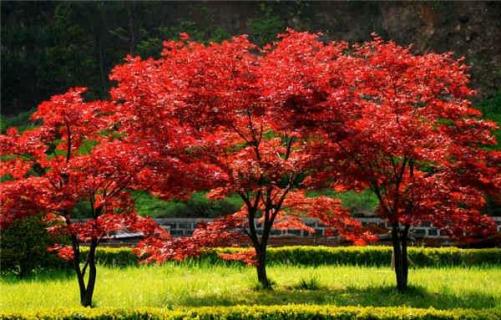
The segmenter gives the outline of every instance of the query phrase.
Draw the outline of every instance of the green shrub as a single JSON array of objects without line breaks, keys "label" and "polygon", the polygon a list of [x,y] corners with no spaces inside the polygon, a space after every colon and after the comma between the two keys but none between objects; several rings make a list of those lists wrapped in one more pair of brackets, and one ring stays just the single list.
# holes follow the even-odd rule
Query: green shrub
[{"label": "green shrub", "polygon": [[259,45],[263,45],[272,41],[276,40],[276,35],[283,32],[286,26],[285,22],[282,17],[281,17],[274,12],[273,7],[266,3],[260,3],[260,16],[248,21],[248,25],[250,30],[250,34],[251,40]]},{"label": "green shrub", "polygon": [[[269,247],[268,254],[269,264],[321,265],[337,264],[342,265],[387,266],[391,264],[392,248],[388,246],[348,247],[302,246],[286,246],[284,247]],[[409,257],[411,261],[411,266],[419,267],[436,266],[467,266],[490,265],[501,265],[501,248],[479,249],[461,249],[453,247],[433,248],[409,247]],[[100,247],[97,253],[97,260],[99,264],[114,266],[124,266],[137,264],[138,258],[132,253],[130,248],[110,248]],[[189,263],[239,263],[237,262],[224,262],[217,257],[217,252],[232,252],[240,250],[250,250],[246,248],[221,248],[208,251],[198,259],[192,259]]]},{"label": "green shrub", "polygon": [[181,310],[169,310],[154,308],[122,309],[99,308],[95,309],[70,309],[35,312],[0,313],[0,319],[56,319],[60,320],[69,319],[167,319],[175,320],[188,319],[208,320],[223,319],[229,320],[246,319],[286,320],[312,319],[321,320],[326,319],[333,320],[337,319],[348,320],[354,319],[379,320],[405,319],[409,320],[440,319],[444,320],[449,319],[473,319],[495,320],[501,318],[501,310],[496,309],[484,310],[461,309],[449,310],[421,309],[401,307],[381,307],[377,308],[367,307],[346,307],[303,305],[288,305],[286,306],[246,306],[224,307],[206,307]]},{"label": "green shrub", "polygon": [[3,272],[12,272],[22,277],[26,276],[36,269],[42,267],[54,267],[60,264],[57,258],[47,252],[47,248],[51,243],[51,238],[45,228],[46,227],[39,215],[16,220],[7,228],[1,231],[0,252],[0,270]]},{"label": "green shrub", "polygon": [[21,112],[14,116],[7,117],[7,116],[0,115],[0,132],[5,133],[8,128],[15,127],[19,130],[22,131],[29,129],[35,126],[36,124],[30,121],[31,114],[33,113],[33,109],[29,111]]}]

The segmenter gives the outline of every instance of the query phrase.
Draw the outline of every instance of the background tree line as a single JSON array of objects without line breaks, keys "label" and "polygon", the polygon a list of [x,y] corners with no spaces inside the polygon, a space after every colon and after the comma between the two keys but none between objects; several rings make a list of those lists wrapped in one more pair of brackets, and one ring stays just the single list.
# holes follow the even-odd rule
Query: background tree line
[{"label": "background tree line", "polygon": [[248,2],[200,1],[196,2],[158,2],[136,1],[50,2],[46,1],[26,2],[3,1],[1,5],[1,68],[2,114],[11,116],[34,109],[39,102],[72,86],[81,85],[90,87],[89,98],[103,97],[110,85],[107,75],[112,66],[122,61],[125,55],[159,56],[162,40],[177,37],[179,32],[188,32],[193,39],[201,41],[219,41],[237,34],[248,33],[254,42],[261,44],[268,42],[288,26],[298,30],[323,31],[331,39],[354,41],[369,40],[371,31],[404,45],[414,43],[416,51],[453,51],[459,56],[464,55],[472,68],[473,84],[482,99],[491,99],[485,107],[490,115],[499,117],[499,85],[501,81],[501,44],[499,39],[501,4],[493,2],[469,2],[453,3],[441,1],[394,3],[358,2]]}]

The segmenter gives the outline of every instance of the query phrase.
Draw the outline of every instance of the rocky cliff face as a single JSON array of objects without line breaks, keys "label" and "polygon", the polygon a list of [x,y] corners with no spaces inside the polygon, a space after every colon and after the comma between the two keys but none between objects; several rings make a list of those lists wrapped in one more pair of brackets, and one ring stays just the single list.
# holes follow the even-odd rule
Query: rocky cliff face
[{"label": "rocky cliff face", "polygon": [[471,69],[474,86],[478,89],[481,96],[488,96],[501,89],[501,3],[471,2],[432,3],[418,3],[402,4],[394,6],[387,4],[381,5],[382,26],[386,33],[387,37],[401,43],[414,43],[417,51],[424,52],[431,50],[440,52],[452,51],[458,56],[465,56]]}]

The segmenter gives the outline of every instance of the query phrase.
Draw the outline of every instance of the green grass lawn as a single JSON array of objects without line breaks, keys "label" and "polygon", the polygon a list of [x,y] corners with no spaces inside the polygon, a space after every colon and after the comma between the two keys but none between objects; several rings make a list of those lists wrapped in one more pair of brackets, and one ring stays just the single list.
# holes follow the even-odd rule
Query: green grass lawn
[{"label": "green grass lawn", "polygon": [[[163,266],[148,266],[120,268],[99,267],[97,284],[94,301],[97,307],[135,307],[144,306],[173,308],[199,306],[236,305],[317,304],[326,304],[342,306],[399,306],[403,305],[420,308],[433,307],[437,309],[466,308],[501,308],[501,267],[472,268],[422,268],[409,270],[412,287],[407,294],[399,294],[394,289],[394,274],[389,267],[322,266],[318,267],[308,267],[277,265],[268,267],[269,276],[275,283],[275,290],[269,291],[256,289],[255,269],[248,267],[209,265],[168,264]],[[17,311],[79,306],[76,280],[71,272],[44,272],[23,281],[7,275],[0,279],[0,309],[4,311]]]}]

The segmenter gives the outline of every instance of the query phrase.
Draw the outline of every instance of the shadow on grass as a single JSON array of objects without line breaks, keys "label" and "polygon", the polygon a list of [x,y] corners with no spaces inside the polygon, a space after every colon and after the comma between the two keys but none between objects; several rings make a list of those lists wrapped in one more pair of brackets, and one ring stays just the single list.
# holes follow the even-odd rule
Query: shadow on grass
[{"label": "shadow on grass", "polygon": [[233,296],[223,295],[188,295],[177,301],[180,305],[193,306],[213,306],[222,305],[227,306],[241,304],[251,305],[256,304],[266,305],[295,304],[332,304],[342,306],[358,305],[363,306],[406,306],[420,308],[433,307],[437,309],[466,308],[478,309],[496,307],[496,300],[495,296],[479,293],[467,293],[459,295],[446,292],[437,293],[428,291],[421,287],[410,287],[406,293],[400,293],[392,286],[382,286],[380,287],[356,288],[335,289],[321,288],[314,290],[299,290],[280,288],[273,290],[264,290],[256,291],[251,289],[240,292],[235,292]]}]

